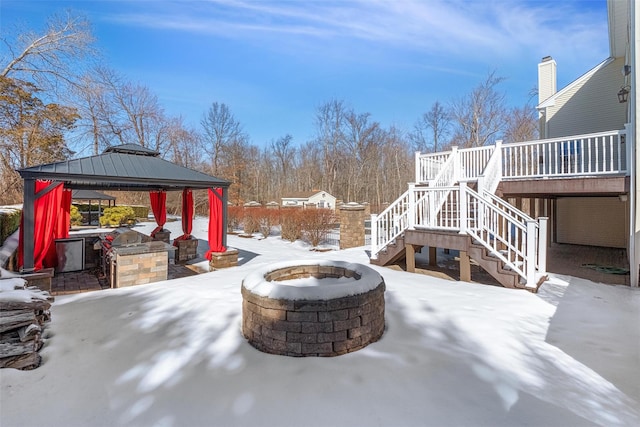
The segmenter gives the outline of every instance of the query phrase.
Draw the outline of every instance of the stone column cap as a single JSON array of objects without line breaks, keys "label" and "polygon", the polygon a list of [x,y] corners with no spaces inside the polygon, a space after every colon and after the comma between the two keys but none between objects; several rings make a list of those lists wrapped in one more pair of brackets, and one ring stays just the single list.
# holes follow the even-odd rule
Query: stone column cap
[{"label": "stone column cap", "polygon": [[339,206],[339,209],[344,210],[364,210],[365,206],[360,204],[356,202],[348,202],[350,203],[343,204]]}]

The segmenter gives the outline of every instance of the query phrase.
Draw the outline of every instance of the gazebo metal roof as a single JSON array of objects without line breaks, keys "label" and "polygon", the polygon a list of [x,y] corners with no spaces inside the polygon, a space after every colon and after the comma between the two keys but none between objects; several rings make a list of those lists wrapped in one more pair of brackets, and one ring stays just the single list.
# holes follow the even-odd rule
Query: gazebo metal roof
[{"label": "gazebo metal roof", "polygon": [[64,183],[65,187],[71,189],[149,191],[158,190],[174,191],[186,188],[197,189],[216,188],[228,188],[229,182],[186,167],[181,166],[160,158],[158,152],[133,144],[126,144],[108,148],[104,153],[99,155],[40,165],[17,170],[23,179],[31,179],[52,180]]}]

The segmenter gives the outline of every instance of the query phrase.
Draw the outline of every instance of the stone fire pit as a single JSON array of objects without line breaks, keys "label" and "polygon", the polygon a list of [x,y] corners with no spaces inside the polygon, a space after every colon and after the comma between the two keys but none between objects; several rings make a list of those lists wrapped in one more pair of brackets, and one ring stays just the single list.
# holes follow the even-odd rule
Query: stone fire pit
[{"label": "stone fire pit", "polygon": [[358,350],[379,339],[384,331],[385,284],[383,278],[374,270],[364,265],[337,261],[288,261],[259,269],[244,278],[242,286],[243,304],[242,332],[252,346],[266,353],[291,356],[337,356]]}]

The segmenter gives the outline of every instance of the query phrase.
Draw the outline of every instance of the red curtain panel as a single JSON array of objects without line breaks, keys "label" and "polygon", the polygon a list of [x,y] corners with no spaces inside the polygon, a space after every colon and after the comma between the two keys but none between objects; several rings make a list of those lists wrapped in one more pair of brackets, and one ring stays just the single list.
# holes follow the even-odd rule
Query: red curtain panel
[{"label": "red curtain panel", "polygon": [[223,213],[222,206],[222,188],[218,188],[214,189],[209,189],[209,208],[210,206],[208,233],[209,249],[204,256],[209,260],[211,260],[212,252],[225,252],[226,248],[222,244],[223,233],[222,214]]},{"label": "red curtain panel", "polygon": [[158,226],[152,231],[151,236],[154,237],[156,233],[162,230],[164,225],[166,222],[166,192],[162,191],[151,191],[150,196],[151,208]]},{"label": "red curtain panel", "polygon": [[[54,267],[57,263],[54,240],[57,221],[62,199],[63,184],[61,183],[46,194],[36,199],[34,203],[34,268],[36,271],[41,270],[46,267]],[[22,217],[19,236],[18,263],[19,267],[24,266],[23,249],[22,251],[24,237],[23,232],[23,219]],[[35,185],[35,193],[36,195],[41,191],[46,189],[51,183],[51,181],[36,180]]]},{"label": "red curtain panel", "polygon": [[174,239],[174,245],[177,246],[177,241],[182,240],[187,240],[191,238],[192,225],[193,211],[193,197],[191,189],[184,189],[182,195],[182,229],[184,234]]},{"label": "red curtain panel", "polygon": [[56,238],[69,238],[70,220],[70,210],[72,199],[72,192],[70,189],[64,188],[62,193],[61,204],[60,209],[56,226],[55,235]]}]

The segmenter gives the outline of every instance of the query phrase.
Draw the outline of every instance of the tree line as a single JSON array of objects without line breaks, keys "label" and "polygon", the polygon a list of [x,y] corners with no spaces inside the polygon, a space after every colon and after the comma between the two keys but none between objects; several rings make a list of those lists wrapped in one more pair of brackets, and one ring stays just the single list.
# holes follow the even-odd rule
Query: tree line
[{"label": "tree line", "polygon": [[[90,23],[83,17],[65,13],[51,18],[42,32],[18,30],[1,35],[6,52],[0,64],[0,204],[20,203],[22,196],[22,182],[15,169],[72,158],[78,152],[97,155],[109,146],[132,143],[155,150],[169,161],[231,181],[229,200],[237,205],[253,200],[264,203],[298,192],[323,189],[343,201],[367,202],[375,206],[395,200],[414,179],[414,153],[442,151],[454,146],[474,147],[492,143],[498,138],[511,142],[534,139],[538,136],[536,110],[528,102],[522,108],[509,108],[499,85],[505,80],[493,71],[467,95],[444,103],[437,101],[416,120],[413,128],[384,127],[367,112],[355,111],[345,100],[329,99],[318,106],[312,119],[316,135],[309,141],[297,141],[285,131],[282,136],[259,146],[254,143],[228,105],[214,101],[200,119],[198,127],[187,125],[183,117],[167,116],[157,97],[148,87],[133,82],[103,64],[95,47]],[[131,194],[124,197],[130,203],[148,203],[148,195]]]}]

